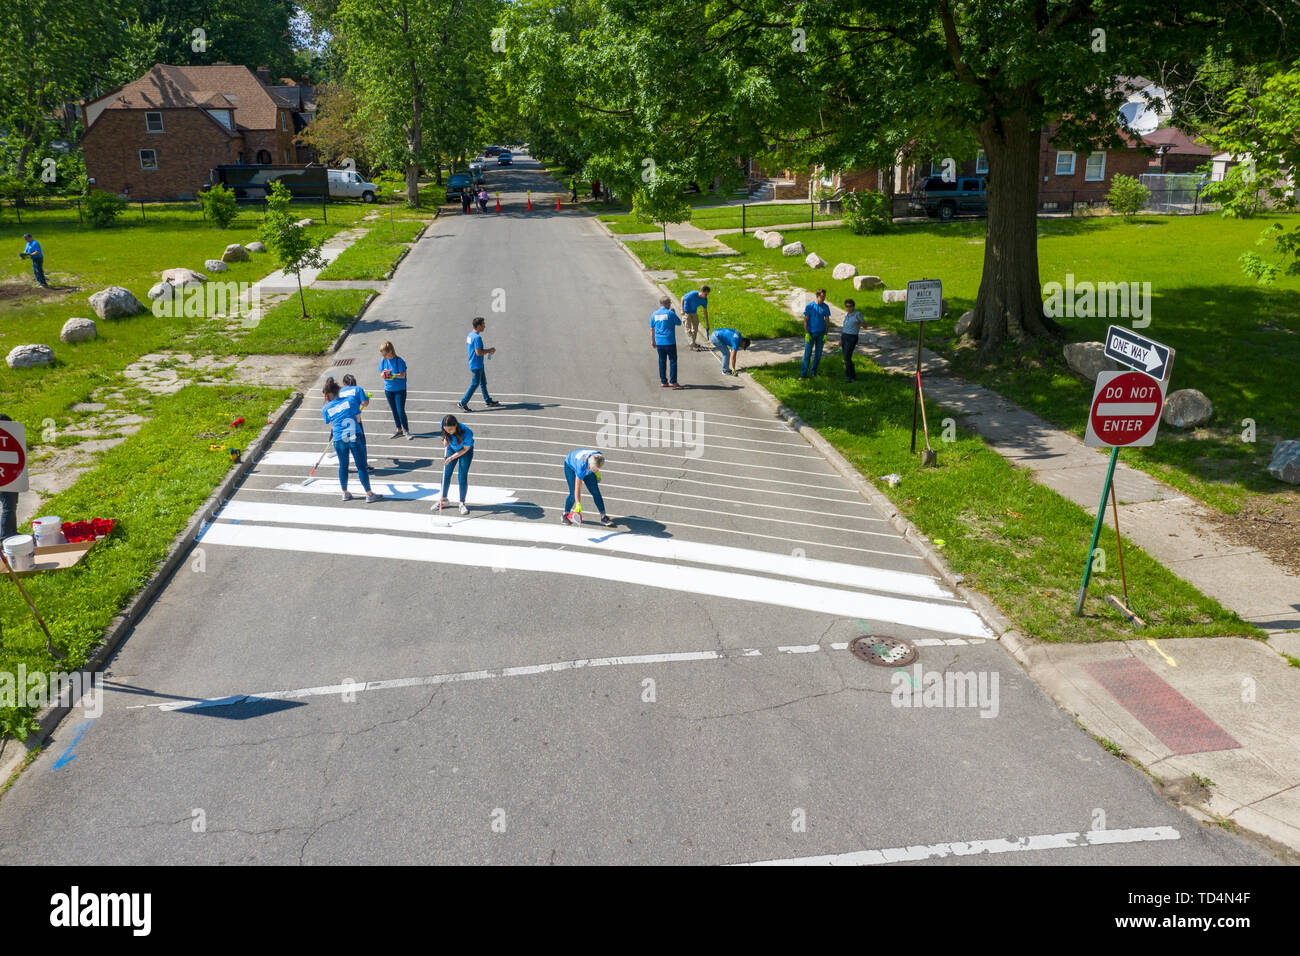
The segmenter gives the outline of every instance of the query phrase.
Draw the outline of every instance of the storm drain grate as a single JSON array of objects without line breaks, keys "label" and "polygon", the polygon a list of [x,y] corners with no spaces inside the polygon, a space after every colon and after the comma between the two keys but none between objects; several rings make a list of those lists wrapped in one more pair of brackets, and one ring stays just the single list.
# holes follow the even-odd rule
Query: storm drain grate
[{"label": "storm drain grate", "polygon": [[334,367],[348,366],[354,363],[354,358],[345,358],[337,360],[334,364]]},{"label": "storm drain grate", "polygon": [[905,666],[916,660],[918,652],[914,645],[899,639],[878,635],[863,635],[850,642],[850,650],[859,659],[875,665],[889,667]]}]

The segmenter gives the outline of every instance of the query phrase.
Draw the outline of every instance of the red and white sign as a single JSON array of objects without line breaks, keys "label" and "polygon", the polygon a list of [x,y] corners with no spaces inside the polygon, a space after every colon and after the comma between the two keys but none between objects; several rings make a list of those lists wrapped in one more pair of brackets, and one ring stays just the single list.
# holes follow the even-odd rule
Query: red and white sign
[{"label": "red and white sign", "polygon": [[1135,371],[1103,372],[1098,375],[1085,436],[1085,445],[1092,447],[1146,447],[1154,444],[1162,411],[1164,394],[1162,382],[1143,372]]},{"label": "red and white sign", "polygon": [[27,464],[25,441],[25,426],[18,422],[0,421],[0,492],[20,492],[28,490]]}]

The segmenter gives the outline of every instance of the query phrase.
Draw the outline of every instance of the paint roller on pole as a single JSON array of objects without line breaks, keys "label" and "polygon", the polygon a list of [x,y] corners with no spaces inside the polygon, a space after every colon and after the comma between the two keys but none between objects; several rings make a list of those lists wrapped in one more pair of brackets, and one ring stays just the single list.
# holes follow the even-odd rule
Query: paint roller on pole
[{"label": "paint roller on pole", "polygon": [[301,483],[304,488],[313,481],[315,473],[333,446],[332,439],[326,445],[306,479]]}]

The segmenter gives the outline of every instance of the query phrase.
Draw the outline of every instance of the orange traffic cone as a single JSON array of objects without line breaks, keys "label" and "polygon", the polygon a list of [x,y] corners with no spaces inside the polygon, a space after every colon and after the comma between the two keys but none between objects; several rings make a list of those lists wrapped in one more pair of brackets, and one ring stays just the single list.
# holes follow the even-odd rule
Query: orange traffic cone
[{"label": "orange traffic cone", "polygon": [[532,208],[531,203],[531,197],[529,193],[526,205],[526,209],[531,211]]},{"label": "orange traffic cone", "polygon": [[501,206],[499,196],[496,201],[496,212],[499,213],[501,212]]},{"label": "orange traffic cone", "polygon": [[561,202],[560,197],[557,196],[556,203],[556,211],[561,211]]}]

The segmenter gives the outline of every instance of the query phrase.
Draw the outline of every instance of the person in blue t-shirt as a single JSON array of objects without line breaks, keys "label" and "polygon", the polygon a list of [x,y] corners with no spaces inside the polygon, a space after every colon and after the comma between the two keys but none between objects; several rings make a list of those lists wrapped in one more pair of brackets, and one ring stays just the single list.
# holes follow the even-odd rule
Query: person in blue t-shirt
[{"label": "person in blue t-shirt", "polygon": [[463,516],[469,513],[466,501],[468,472],[473,459],[474,447],[473,431],[461,424],[455,416],[449,414],[444,416],[441,422],[442,439],[445,451],[441,498],[433,510],[440,511],[449,503],[448,494],[450,479],[453,471],[458,471],[458,482],[460,498],[459,511]]},{"label": "person in blue t-shirt", "polygon": [[799,379],[816,375],[821,359],[826,332],[829,326],[830,308],[825,302],[826,294],[825,289],[818,289],[815,294],[815,301],[808,303],[803,314],[803,322],[805,333],[805,344]]},{"label": "person in blue t-shirt", "polygon": [[677,379],[678,361],[675,334],[675,327],[682,325],[682,321],[673,310],[670,297],[665,296],[660,299],[660,308],[651,314],[649,324],[652,331],[652,343],[658,354],[658,368],[662,388],[680,389]]},{"label": "person in blue t-shirt", "polygon": [[599,489],[600,470],[604,464],[604,456],[599,450],[589,449],[576,449],[567,454],[564,460],[564,472],[568,489],[562,521],[567,524],[574,524],[573,515],[575,508],[581,512],[581,490],[577,483],[579,479],[586,486],[599,512],[602,525],[613,526],[614,522],[606,513],[602,495]]},{"label": "person in blue t-shirt", "polygon": [[729,328],[721,328],[712,333],[710,340],[714,347],[719,351],[724,374],[733,375],[737,374],[736,364],[739,349],[747,349],[750,345],[750,340],[742,336],[737,330]]},{"label": "person in blue t-shirt", "polygon": [[499,406],[501,403],[492,399],[488,391],[485,370],[485,359],[495,353],[496,348],[485,348],[482,337],[486,324],[484,317],[475,317],[472,321],[472,330],[467,337],[466,342],[467,361],[472,378],[469,387],[458,403],[459,408],[467,412],[473,410],[467,405],[475,391],[481,388],[485,404],[491,407]]},{"label": "person in blue t-shirt", "polygon": [[696,341],[699,328],[699,317],[697,313],[702,310],[704,317],[706,333],[706,337],[710,334],[708,314],[708,295],[711,287],[704,285],[701,289],[688,292],[682,299],[682,308],[687,332],[690,337],[692,349],[697,350],[701,348]]},{"label": "person in blue t-shirt", "polygon": [[372,493],[369,479],[366,444],[358,419],[360,407],[355,398],[341,398],[339,384],[330,376],[323,387],[322,392],[325,402],[322,408],[323,420],[330,426],[333,445],[339,464],[339,479],[343,501],[352,501],[352,496],[347,489],[349,457],[354,459],[361,484],[366,493],[367,503],[380,500],[382,496]]},{"label": "person in blue t-shirt", "polygon": [[20,258],[31,259],[34,279],[42,288],[49,288],[43,269],[43,250],[39,243],[34,239],[30,233],[26,233],[21,237],[26,241],[24,249],[20,254]]},{"label": "person in blue t-shirt", "polygon": [[377,369],[384,381],[385,395],[393,415],[396,431],[391,437],[396,438],[405,434],[408,440],[413,440],[405,408],[407,395],[407,367],[405,361],[398,356],[391,341],[386,341],[380,346],[381,360]]}]

